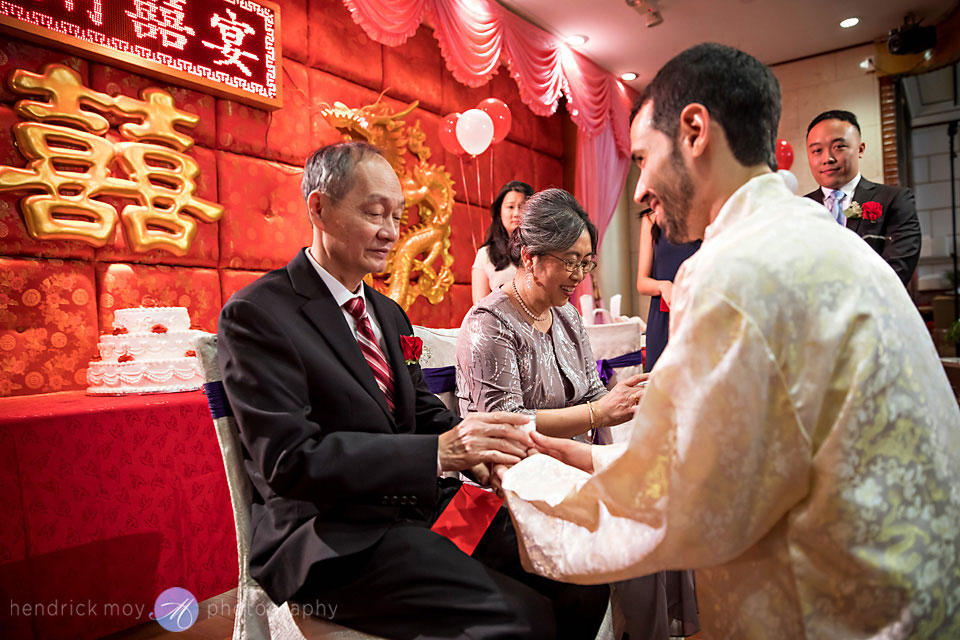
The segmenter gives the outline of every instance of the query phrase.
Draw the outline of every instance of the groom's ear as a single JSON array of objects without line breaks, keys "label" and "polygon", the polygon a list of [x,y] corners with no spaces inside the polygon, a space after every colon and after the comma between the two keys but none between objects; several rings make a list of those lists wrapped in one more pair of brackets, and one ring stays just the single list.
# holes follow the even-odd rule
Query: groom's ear
[{"label": "groom's ear", "polygon": [[702,156],[711,140],[712,121],[709,112],[704,105],[697,103],[691,103],[682,109],[679,118],[679,124],[678,137],[680,146],[692,157]]}]

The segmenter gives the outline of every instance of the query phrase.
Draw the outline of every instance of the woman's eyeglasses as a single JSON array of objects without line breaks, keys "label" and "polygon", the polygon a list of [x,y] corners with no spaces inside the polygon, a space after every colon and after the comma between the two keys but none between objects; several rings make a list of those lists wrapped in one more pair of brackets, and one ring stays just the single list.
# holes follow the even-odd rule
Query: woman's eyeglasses
[{"label": "woman's eyeglasses", "polygon": [[581,261],[579,260],[568,260],[552,254],[546,253],[545,255],[556,259],[562,262],[566,270],[572,273],[579,270],[584,274],[588,274],[594,270],[597,266],[596,260],[589,259]]}]

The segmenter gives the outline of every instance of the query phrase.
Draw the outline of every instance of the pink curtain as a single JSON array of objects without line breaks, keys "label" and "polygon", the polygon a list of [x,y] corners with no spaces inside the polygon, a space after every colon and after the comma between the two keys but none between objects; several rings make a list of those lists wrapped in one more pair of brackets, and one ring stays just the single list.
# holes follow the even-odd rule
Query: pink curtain
[{"label": "pink curtain", "polygon": [[[575,195],[591,216],[598,228],[598,249],[616,209],[629,170],[630,158],[619,153],[613,129],[608,122],[599,134],[591,136],[582,130],[578,131]],[[574,302],[578,308],[581,295],[593,294],[592,277],[587,277],[577,288],[574,295]],[[604,295],[608,297],[617,291],[605,291]]]},{"label": "pink curtain", "polygon": [[580,130],[577,141],[577,165],[575,189],[575,195],[591,216],[598,228],[600,243],[603,239],[604,233],[612,218],[624,187],[630,164],[630,158],[619,153],[612,128],[608,122],[605,128],[598,134],[592,137]]},{"label": "pink curtain", "polygon": [[344,0],[344,4],[351,13],[353,19],[372,39],[389,46],[398,46],[414,34],[422,21],[424,14],[424,6],[428,0]]}]

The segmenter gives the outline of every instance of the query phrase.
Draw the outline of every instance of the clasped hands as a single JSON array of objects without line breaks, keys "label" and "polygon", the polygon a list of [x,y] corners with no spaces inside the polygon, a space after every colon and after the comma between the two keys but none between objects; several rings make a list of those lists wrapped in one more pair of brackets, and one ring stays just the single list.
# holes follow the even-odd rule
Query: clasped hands
[{"label": "clasped hands", "polygon": [[[501,480],[506,470],[527,456],[542,453],[588,472],[593,472],[591,445],[564,438],[551,437],[523,427],[530,421],[526,415],[503,412],[470,414],[453,429],[440,435],[438,447],[441,471],[461,471],[470,470],[479,484],[492,486],[502,498]],[[613,426],[627,421],[632,415],[640,401],[648,374],[639,374],[622,381],[597,402],[604,417],[603,426]]]}]

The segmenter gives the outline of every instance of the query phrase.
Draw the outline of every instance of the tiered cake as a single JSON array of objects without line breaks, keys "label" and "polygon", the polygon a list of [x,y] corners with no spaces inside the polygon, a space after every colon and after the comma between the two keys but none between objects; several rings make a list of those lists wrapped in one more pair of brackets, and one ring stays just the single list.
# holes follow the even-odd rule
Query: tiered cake
[{"label": "tiered cake", "polygon": [[87,370],[88,394],[100,395],[176,392],[199,389],[203,383],[202,372],[194,350],[194,342],[204,332],[190,329],[190,319],[186,307],[156,307],[122,309],[115,312],[113,333],[102,335],[98,346],[101,360],[91,362]]}]

